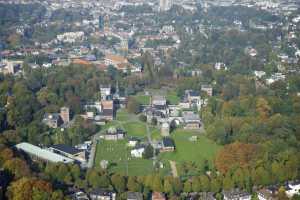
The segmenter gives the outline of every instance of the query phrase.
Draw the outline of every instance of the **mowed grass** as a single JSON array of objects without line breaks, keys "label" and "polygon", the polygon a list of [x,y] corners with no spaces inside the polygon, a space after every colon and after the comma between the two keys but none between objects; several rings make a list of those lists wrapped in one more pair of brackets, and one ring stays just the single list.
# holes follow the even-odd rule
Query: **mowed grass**
[{"label": "mowed grass", "polygon": [[145,137],[147,136],[147,132],[145,123],[139,122],[127,122],[129,123],[125,123],[124,122],[123,127],[126,131],[129,136],[140,137]]},{"label": "mowed grass", "polygon": [[137,94],[139,95],[135,95],[134,97],[136,100],[138,102],[143,105],[147,105],[150,104],[150,96],[149,96],[142,94]]},{"label": "mowed grass", "polygon": [[105,160],[109,161],[109,166],[108,170],[111,172],[116,172],[122,174],[127,175],[127,168],[128,170],[128,175],[131,176],[138,176],[147,175],[153,173],[153,167],[152,162],[153,161],[140,158],[132,158],[130,154],[130,150],[127,146],[127,142],[126,140],[118,141],[108,141],[102,140],[98,142],[96,151],[95,166],[99,168],[101,160]]},{"label": "mowed grass", "polygon": [[180,97],[178,97],[175,91],[172,91],[168,92],[166,97],[167,101],[169,101],[170,104],[175,105],[179,103],[180,101]]},{"label": "mowed grass", "polygon": [[138,116],[134,114],[129,113],[126,109],[119,109],[117,112],[116,116],[116,120],[119,121],[134,121],[138,120]]},{"label": "mowed grass", "polygon": [[[171,160],[176,161],[177,165],[177,166],[182,164],[183,162],[190,161],[195,162],[197,165],[202,166],[206,159],[209,163],[211,167],[212,166],[213,160],[216,154],[220,147],[220,146],[213,142],[203,135],[199,135],[199,133],[194,133],[190,131],[179,129],[172,133],[171,136],[174,140],[176,148],[176,152],[171,152],[161,153],[159,157],[163,160]],[[194,135],[198,135],[198,140],[195,142],[190,141],[189,138]]]}]

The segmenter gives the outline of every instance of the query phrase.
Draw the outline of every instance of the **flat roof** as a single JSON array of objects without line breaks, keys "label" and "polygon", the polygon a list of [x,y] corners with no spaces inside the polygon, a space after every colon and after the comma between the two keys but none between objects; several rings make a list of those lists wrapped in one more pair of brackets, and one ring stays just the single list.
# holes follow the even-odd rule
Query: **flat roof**
[{"label": "flat roof", "polygon": [[74,160],[58,154],[54,153],[49,150],[40,148],[40,147],[24,142],[24,143],[17,144],[15,147],[20,150],[24,151],[24,152],[40,158],[44,160],[47,160],[51,162],[59,162],[68,163],[72,163]]},{"label": "flat roof", "polygon": [[73,155],[77,154],[83,151],[81,150],[79,150],[71,146],[63,144],[58,144],[50,146],[50,148],[66,153]]}]

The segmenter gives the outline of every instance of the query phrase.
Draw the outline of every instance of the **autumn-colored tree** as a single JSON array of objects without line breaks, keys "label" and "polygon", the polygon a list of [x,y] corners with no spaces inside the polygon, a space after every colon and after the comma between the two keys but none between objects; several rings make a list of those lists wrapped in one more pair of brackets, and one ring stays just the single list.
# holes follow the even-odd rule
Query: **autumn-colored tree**
[{"label": "autumn-colored tree", "polygon": [[126,182],[125,177],[122,176],[117,174],[114,174],[113,176],[112,174],[111,181],[115,189],[119,192],[124,192],[126,188]]},{"label": "autumn-colored tree", "polygon": [[0,153],[0,161],[3,162],[4,162],[13,158],[14,154],[12,150],[10,148],[7,148],[3,149]]},{"label": "autumn-colored tree", "polygon": [[270,115],[270,114],[272,110],[268,102],[265,98],[261,97],[257,99],[256,106],[256,111],[260,119],[260,120],[264,121],[267,120]]},{"label": "autumn-colored tree", "polygon": [[242,142],[236,142],[231,144],[230,144],[223,147],[218,153],[215,160],[215,164],[217,168],[220,172],[224,174],[229,170],[235,167],[239,167],[244,168],[248,167],[252,163],[257,159],[260,154],[260,149],[258,145],[241,143]]},{"label": "autumn-colored tree", "polygon": [[50,199],[52,191],[52,187],[51,184],[45,181],[34,178],[24,177],[12,183],[11,184],[8,188],[8,190],[7,195],[9,200],[32,200],[34,196],[37,197],[47,197],[42,199]]},{"label": "autumn-colored tree", "polygon": [[15,179],[17,179],[23,177],[29,176],[31,172],[29,167],[25,161],[19,158],[12,158],[14,159],[7,160],[3,165],[4,168],[8,170],[11,174],[13,174]]}]

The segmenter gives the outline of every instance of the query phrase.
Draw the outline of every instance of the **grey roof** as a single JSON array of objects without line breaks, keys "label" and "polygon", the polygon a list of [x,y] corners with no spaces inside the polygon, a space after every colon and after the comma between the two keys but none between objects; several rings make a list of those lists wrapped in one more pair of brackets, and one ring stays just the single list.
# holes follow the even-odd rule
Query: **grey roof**
[{"label": "grey roof", "polygon": [[58,154],[52,152],[46,149],[43,149],[37,146],[27,143],[24,142],[24,143],[17,144],[15,147],[20,150],[24,151],[24,152],[29,154],[51,162],[59,162],[68,163],[72,163],[74,160]]},{"label": "grey roof", "polygon": [[50,148],[66,153],[73,155],[80,153],[78,152],[82,152],[82,151],[71,146],[63,144],[55,144],[57,145],[52,145]]},{"label": "grey roof", "polygon": [[192,112],[183,112],[182,115],[184,119],[186,122],[189,121],[200,121],[200,119],[198,115]]},{"label": "grey roof", "polygon": [[128,192],[127,195],[127,200],[143,200],[143,195],[141,193],[137,192]]},{"label": "grey roof", "polygon": [[249,194],[249,193],[245,191],[241,191],[237,189],[232,189],[234,190],[224,191],[223,190],[223,195],[225,196],[229,199],[238,199],[242,197],[251,196],[251,194]]}]

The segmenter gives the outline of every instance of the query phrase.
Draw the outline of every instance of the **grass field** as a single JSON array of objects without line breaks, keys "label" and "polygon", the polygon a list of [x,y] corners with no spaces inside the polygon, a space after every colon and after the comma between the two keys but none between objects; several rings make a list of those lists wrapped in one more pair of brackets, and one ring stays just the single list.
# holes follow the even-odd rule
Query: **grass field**
[{"label": "grass field", "polygon": [[142,137],[142,138],[147,136],[147,132],[145,123],[141,122],[127,122],[129,123],[125,123],[123,126],[129,136]]},{"label": "grass field", "polygon": [[153,165],[151,160],[149,160],[138,158],[132,158],[130,155],[130,151],[127,147],[126,145],[127,141],[126,140],[118,141],[106,141],[102,140],[98,142],[96,152],[95,165],[96,167],[101,165],[100,164],[101,160],[105,160],[109,161],[109,166],[108,170],[111,172],[117,172],[121,174],[127,175],[127,163],[128,165],[128,175],[131,176],[145,175],[153,173]]},{"label": "grass field", "polygon": [[[180,97],[178,97],[175,91],[168,91],[166,95],[165,94],[161,94],[157,91],[153,90],[152,93],[152,94],[161,95],[165,95],[167,100],[168,100],[170,104],[178,104],[180,101]],[[139,103],[143,105],[150,104],[150,96],[148,96],[142,93],[135,95],[134,97]]]},{"label": "grass field", "polygon": [[200,135],[198,137],[198,141],[194,142],[189,141],[190,136],[196,135],[198,135],[190,131],[182,130],[178,130],[173,133],[172,133],[171,137],[174,139],[176,147],[176,151],[174,152],[169,152],[160,154],[160,159],[165,160],[171,160],[176,161],[177,165],[177,168],[180,168],[183,163],[184,165],[184,162],[192,162],[196,164],[198,166],[202,166],[204,163],[206,159],[211,167],[212,165],[213,159],[215,156],[220,146],[216,144],[212,141],[205,137],[206,136]]},{"label": "grass field", "polygon": [[172,105],[177,104],[180,102],[180,99],[177,95],[175,91],[170,91],[169,93],[168,91],[166,98],[170,103],[170,104],[174,104]]},{"label": "grass field", "polygon": [[[175,140],[176,152],[168,152],[159,154],[158,158],[166,167],[159,172],[165,175],[170,173],[169,160],[176,161],[176,166],[180,176],[185,176],[188,174],[197,174],[206,160],[211,167],[212,165],[214,157],[220,146],[216,144],[198,132],[188,131],[182,129],[178,129],[170,135]],[[103,141],[98,143],[96,151],[95,166],[99,166],[101,160],[108,160],[110,164],[109,171],[121,173],[127,175],[127,162],[128,164],[128,175],[147,175],[153,173],[152,160],[131,158],[129,150],[126,145],[127,141]],[[126,109],[120,109],[117,114],[115,121],[110,122],[101,129],[105,130],[111,126],[113,126],[125,129],[128,135],[138,137],[143,140],[147,140],[147,134],[146,123],[139,121],[138,116],[127,112]],[[158,128],[149,126],[152,140],[160,140],[162,137]],[[198,140],[194,142],[190,142],[189,138],[194,135],[198,135]]]},{"label": "grass field", "polygon": [[139,94],[133,97],[141,104],[144,105],[146,105],[150,103],[150,96],[148,96],[143,94]]}]

